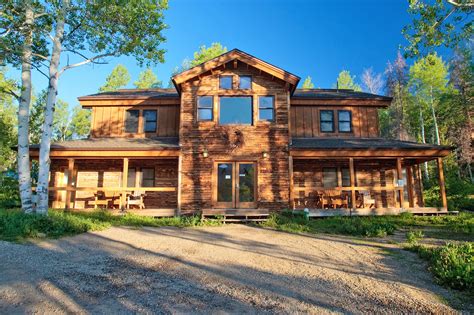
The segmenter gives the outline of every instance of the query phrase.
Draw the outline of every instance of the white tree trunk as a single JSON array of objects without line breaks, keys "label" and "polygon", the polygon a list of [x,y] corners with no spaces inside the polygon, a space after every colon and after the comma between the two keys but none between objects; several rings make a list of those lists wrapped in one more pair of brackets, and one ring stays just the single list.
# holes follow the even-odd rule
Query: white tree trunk
[{"label": "white tree trunk", "polygon": [[[421,131],[422,143],[426,143],[425,132],[424,123],[424,119],[421,104],[419,104],[419,109],[420,123]],[[429,176],[428,167],[428,163],[426,162],[424,162],[424,175],[426,180],[428,180]]]},{"label": "white tree trunk", "polygon": [[32,41],[32,31],[34,20],[34,13],[30,2],[25,0],[25,21],[24,25],[25,31],[25,36],[22,54],[22,62],[21,79],[22,85],[18,111],[18,159],[17,163],[19,179],[19,188],[22,210],[26,213],[30,213],[33,211],[32,202],[31,176],[30,169],[29,144],[29,111],[31,100],[32,87],[31,82]]},{"label": "white tree trunk", "polygon": [[43,127],[40,146],[39,165],[39,171],[37,191],[38,195],[38,200],[37,213],[43,214],[47,214],[48,208],[48,190],[49,182],[50,160],[50,148],[52,133],[53,118],[56,101],[58,86],[59,71],[59,66],[62,44],[64,33],[65,20],[66,14],[69,4],[69,0],[63,0],[61,11],[57,17],[55,35],[53,39],[53,43],[49,71],[49,81],[46,106],[45,110]]},{"label": "white tree trunk", "polygon": [[431,85],[430,90],[430,105],[433,119],[435,131],[436,144],[439,145],[440,145],[440,141],[439,130],[436,116],[434,106],[433,88]]}]

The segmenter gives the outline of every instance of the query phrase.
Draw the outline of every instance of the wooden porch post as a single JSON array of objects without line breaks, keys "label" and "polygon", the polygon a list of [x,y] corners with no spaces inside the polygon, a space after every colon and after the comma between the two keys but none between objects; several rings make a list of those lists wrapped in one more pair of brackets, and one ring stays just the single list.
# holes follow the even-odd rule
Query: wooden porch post
[{"label": "wooden porch post", "polygon": [[178,170],[177,195],[177,203],[176,216],[180,216],[181,214],[181,192],[182,174],[182,155],[180,154],[178,158]]},{"label": "wooden porch post", "polygon": [[[397,166],[397,180],[401,180],[403,179],[402,168],[402,163],[401,158],[397,158],[396,162]],[[400,188],[398,191],[400,204],[400,208],[403,208],[404,196],[404,191],[403,186],[401,190]],[[398,185],[397,186],[398,188]]]},{"label": "wooden porch post", "polygon": [[125,209],[126,197],[126,189],[128,185],[128,171],[129,159],[124,157],[123,162],[122,182],[122,187],[123,187],[120,200],[120,209],[123,211]]},{"label": "wooden porch post", "polygon": [[407,185],[408,193],[409,205],[410,207],[414,207],[414,192],[413,190],[414,186],[413,181],[413,177],[412,166],[407,166],[406,171],[407,169]]},{"label": "wooden porch post", "polygon": [[424,203],[423,188],[423,179],[421,170],[420,165],[421,164],[417,164],[416,167],[418,175],[418,179],[420,195],[419,196],[419,203],[418,203],[420,207],[424,207]]},{"label": "wooden porch post", "polygon": [[443,166],[442,158],[437,158],[437,163],[439,176],[438,176],[440,191],[440,195],[442,202],[443,206],[443,210],[447,210],[447,200],[445,188],[445,182]]},{"label": "wooden porch post", "polygon": [[352,208],[355,209],[356,207],[356,202],[355,185],[355,177],[354,164],[354,160],[353,158],[349,158],[349,164],[350,178],[351,194],[351,198]]},{"label": "wooden porch post", "polygon": [[289,156],[289,178],[290,176],[289,189],[290,206],[293,210],[295,209],[294,200],[294,190],[293,171],[293,157],[291,156]]},{"label": "wooden porch post", "polygon": [[74,172],[74,164],[75,160],[73,158],[69,158],[68,161],[68,174],[66,190],[65,210],[69,210],[70,208],[71,199],[72,191],[71,192],[72,187]]}]

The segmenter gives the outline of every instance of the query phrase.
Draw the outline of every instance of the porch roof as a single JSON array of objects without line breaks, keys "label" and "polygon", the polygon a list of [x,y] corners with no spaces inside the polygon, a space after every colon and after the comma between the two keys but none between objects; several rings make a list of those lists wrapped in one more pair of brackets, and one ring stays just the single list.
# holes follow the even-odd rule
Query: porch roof
[{"label": "porch roof", "polygon": [[356,157],[361,156],[400,157],[443,157],[448,155],[453,149],[448,146],[441,146],[430,144],[425,144],[408,141],[393,140],[380,138],[293,138],[290,147],[292,151],[301,153],[305,151],[305,155],[324,156],[339,156],[343,157],[348,155]]},{"label": "porch roof", "polygon": [[[51,144],[51,157],[88,156],[125,156],[160,156],[164,155],[179,156],[179,140],[175,137],[163,138],[165,137],[137,138],[119,138],[94,138],[57,142]],[[30,148],[33,156],[37,156],[39,149],[39,145],[31,145]]]}]

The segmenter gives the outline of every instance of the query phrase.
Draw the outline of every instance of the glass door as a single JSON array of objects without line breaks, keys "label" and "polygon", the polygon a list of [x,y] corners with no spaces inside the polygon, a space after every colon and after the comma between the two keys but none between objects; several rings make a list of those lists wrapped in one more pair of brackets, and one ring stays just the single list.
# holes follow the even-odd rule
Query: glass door
[{"label": "glass door", "polygon": [[215,166],[217,181],[215,188],[215,206],[219,208],[254,208],[256,205],[256,170],[255,163],[249,162],[218,162]]}]

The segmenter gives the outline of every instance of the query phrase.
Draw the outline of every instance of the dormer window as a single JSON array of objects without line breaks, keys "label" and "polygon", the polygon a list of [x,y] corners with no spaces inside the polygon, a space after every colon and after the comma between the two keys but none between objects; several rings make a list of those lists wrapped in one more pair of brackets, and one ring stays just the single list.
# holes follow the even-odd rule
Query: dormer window
[{"label": "dormer window", "polygon": [[156,132],[157,126],[157,111],[155,110],[144,110],[143,112],[144,128],[144,132],[147,133],[152,133]]},{"label": "dormer window", "polygon": [[126,112],[125,125],[125,132],[128,133],[136,133],[138,132],[139,118],[139,110],[127,110]]},{"label": "dormer window", "polygon": [[352,130],[351,117],[351,111],[347,110],[338,110],[338,128],[339,132],[348,133],[350,133]]},{"label": "dormer window", "polygon": [[232,76],[231,76],[225,75],[227,76],[220,76],[220,80],[219,85],[220,83],[220,89],[224,89],[229,90],[233,88],[232,85]]},{"label": "dormer window", "polygon": [[334,112],[331,110],[321,110],[320,113],[320,131],[324,133],[333,132],[334,132]]},{"label": "dormer window", "polygon": [[239,77],[239,89],[251,89],[252,87],[252,77],[250,76],[242,75],[240,76]]}]

